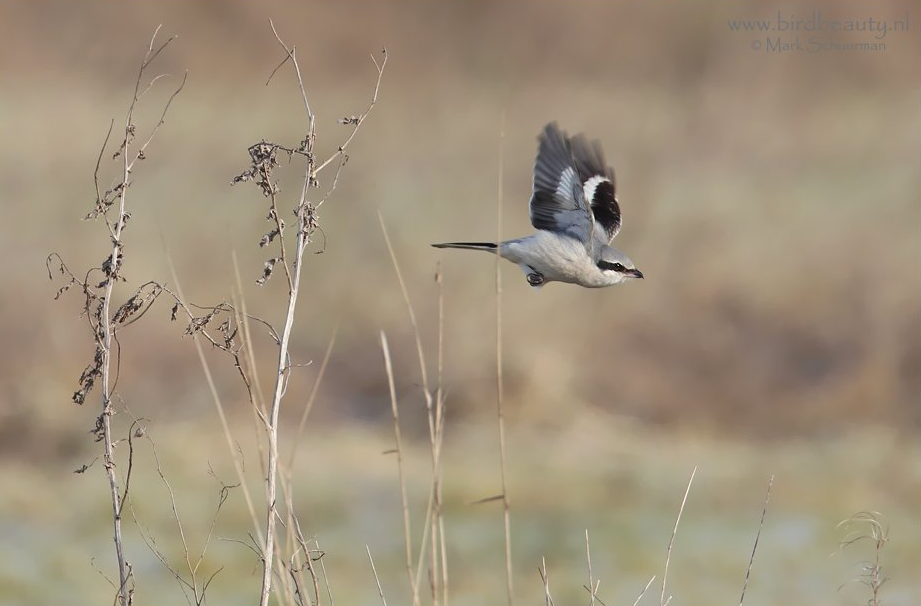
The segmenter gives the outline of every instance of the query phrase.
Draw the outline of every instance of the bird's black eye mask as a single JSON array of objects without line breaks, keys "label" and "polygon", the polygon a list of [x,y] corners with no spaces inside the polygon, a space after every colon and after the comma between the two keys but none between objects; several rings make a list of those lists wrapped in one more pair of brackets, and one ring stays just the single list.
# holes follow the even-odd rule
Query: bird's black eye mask
[{"label": "bird's black eye mask", "polygon": [[615,262],[614,263],[603,260],[598,260],[597,267],[602,270],[611,270],[619,272],[625,272],[626,270],[625,266],[621,263]]}]

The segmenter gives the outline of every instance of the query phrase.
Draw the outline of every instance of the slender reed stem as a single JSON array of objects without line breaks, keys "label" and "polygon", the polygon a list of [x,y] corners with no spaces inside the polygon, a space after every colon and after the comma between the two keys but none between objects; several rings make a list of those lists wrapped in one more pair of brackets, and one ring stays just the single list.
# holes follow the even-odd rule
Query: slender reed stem
[{"label": "slender reed stem", "polygon": [[396,452],[398,467],[398,471],[401,494],[404,531],[404,542],[407,574],[413,593],[413,605],[418,606],[419,602],[418,584],[413,570],[412,546],[410,517],[403,462],[403,452],[399,416],[392,365],[388,343],[385,333],[381,331],[380,338],[389,388],[396,446]]},{"label": "slender reed stem", "polygon": [[[510,505],[506,479],[507,475],[507,462],[503,407],[502,331],[501,296],[502,291],[501,276],[500,255],[496,253],[496,280],[495,284],[496,298],[496,363],[497,367],[496,382],[497,418],[500,453],[501,485],[504,522],[507,605],[512,606],[513,602],[513,576],[511,546]],[[503,177],[504,173],[503,158],[504,130],[505,116],[503,111],[500,133],[499,168],[497,199],[497,244],[502,242],[502,225]]]},{"label": "slender reed stem", "polygon": [[743,604],[753,565],[754,560],[764,523],[769,502],[774,479],[773,473],[770,477],[766,493],[762,512],[748,567],[747,567],[740,598],[739,606]]},{"label": "slender reed stem", "polygon": [[690,489],[697,471],[696,465],[692,472],[687,485],[670,539],[668,546],[662,580],[660,600],[660,606],[666,606],[672,598],[670,597],[666,600],[665,596],[666,592],[666,585],[669,566],[674,542]]}]

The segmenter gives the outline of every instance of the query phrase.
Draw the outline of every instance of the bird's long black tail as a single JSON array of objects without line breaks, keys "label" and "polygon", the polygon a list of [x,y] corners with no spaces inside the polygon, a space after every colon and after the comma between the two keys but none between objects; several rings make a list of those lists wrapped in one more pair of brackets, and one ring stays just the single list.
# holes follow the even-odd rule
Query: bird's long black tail
[{"label": "bird's long black tail", "polygon": [[497,245],[495,243],[483,242],[455,242],[453,243],[444,243],[432,244],[433,247],[440,248],[453,248],[460,249],[481,250],[495,253],[497,249]]}]

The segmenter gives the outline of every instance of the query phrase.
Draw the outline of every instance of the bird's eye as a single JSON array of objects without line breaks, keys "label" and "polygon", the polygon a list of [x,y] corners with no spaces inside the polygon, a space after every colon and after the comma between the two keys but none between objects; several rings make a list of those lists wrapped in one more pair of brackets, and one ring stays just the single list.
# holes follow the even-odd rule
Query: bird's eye
[{"label": "bird's eye", "polygon": [[624,265],[618,262],[611,262],[603,260],[598,260],[597,266],[602,270],[612,270],[618,272],[623,272],[627,271]]}]

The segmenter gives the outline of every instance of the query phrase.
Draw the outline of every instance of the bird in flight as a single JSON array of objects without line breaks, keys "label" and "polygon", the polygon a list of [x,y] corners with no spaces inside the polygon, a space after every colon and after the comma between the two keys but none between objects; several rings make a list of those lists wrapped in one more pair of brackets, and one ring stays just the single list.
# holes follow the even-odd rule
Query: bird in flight
[{"label": "bird in flight", "polygon": [[481,250],[491,252],[518,265],[533,288],[554,281],[570,283],[590,288],[602,288],[645,276],[625,254],[609,245],[621,228],[622,218],[616,193],[613,169],[606,165],[599,141],[589,142],[582,133],[571,137],[554,122],[546,125],[538,138],[539,146],[534,168],[532,193],[529,206],[531,223],[537,231],[530,236],[501,242],[457,242],[433,244],[435,248],[451,248]]}]

